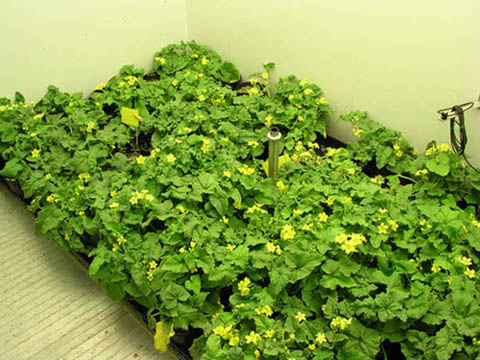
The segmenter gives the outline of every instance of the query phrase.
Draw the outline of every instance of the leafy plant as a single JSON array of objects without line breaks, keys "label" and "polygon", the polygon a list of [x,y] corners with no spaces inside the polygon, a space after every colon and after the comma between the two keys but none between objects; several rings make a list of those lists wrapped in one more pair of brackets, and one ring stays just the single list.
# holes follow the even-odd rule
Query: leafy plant
[{"label": "leafy plant", "polygon": [[[152,75],[128,65],[106,84],[100,84],[88,98],[64,93],[51,86],[41,101],[27,105],[19,93],[14,100],[0,99],[0,151],[5,163],[0,175],[19,181],[31,211],[36,214],[36,231],[58,242],[62,247],[85,253],[91,258],[90,275],[101,281],[112,300],[132,300],[145,307],[151,328],[156,328],[156,346],[163,351],[175,330],[201,328],[203,333],[190,349],[194,359],[375,359],[388,343],[398,343],[407,359],[461,359],[478,357],[479,291],[478,277],[480,225],[477,219],[479,180],[447,146],[431,143],[424,154],[417,155],[401,135],[367,118],[365,112],[354,112],[340,117],[352,123],[361,140],[338,150],[321,145],[330,108],[319,87],[289,75],[272,84],[273,63],[264,63],[264,72],[252,74],[247,87],[236,91],[230,84],[238,78],[235,67],[207,48],[191,42],[168,46],[155,55]],[[268,127],[280,126],[284,136],[284,160],[278,181],[266,177],[263,170]],[[136,108],[144,119],[136,130],[121,122],[121,107]],[[368,175],[367,166],[374,158],[378,173]]]}]

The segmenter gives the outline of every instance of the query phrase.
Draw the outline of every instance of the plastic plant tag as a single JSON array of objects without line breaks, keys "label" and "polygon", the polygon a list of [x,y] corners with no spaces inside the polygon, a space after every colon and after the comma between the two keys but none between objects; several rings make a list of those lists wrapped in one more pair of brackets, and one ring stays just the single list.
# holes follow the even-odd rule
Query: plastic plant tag
[{"label": "plastic plant tag", "polygon": [[137,109],[134,109],[123,107],[121,109],[121,117],[122,123],[135,127],[139,127],[139,121],[143,120],[143,119],[139,114]]},{"label": "plastic plant tag", "polygon": [[156,350],[161,353],[165,353],[167,351],[169,342],[170,342],[170,338],[174,335],[175,335],[175,332],[173,328],[173,323],[171,326],[169,334],[165,333],[164,329],[163,328],[163,323],[164,322],[160,321],[156,323],[156,329],[154,337],[154,345]]},{"label": "plastic plant tag", "polygon": [[[279,170],[280,169],[282,165],[290,161],[291,161],[290,156],[287,154],[285,154],[279,157],[278,165]],[[268,158],[262,165],[263,168],[267,176],[268,176],[268,163],[269,165]]]}]

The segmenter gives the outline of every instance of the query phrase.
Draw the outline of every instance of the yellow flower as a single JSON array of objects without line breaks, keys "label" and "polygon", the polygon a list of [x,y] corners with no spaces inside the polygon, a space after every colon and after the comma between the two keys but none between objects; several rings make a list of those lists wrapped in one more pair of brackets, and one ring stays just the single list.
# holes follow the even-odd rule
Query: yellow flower
[{"label": "yellow flower", "polygon": [[348,235],[344,233],[340,234],[335,237],[335,242],[339,244],[342,244],[348,240]]},{"label": "yellow flower", "polygon": [[221,326],[218,326],[213,330],[214,334],[221,337],[226,340],[227,338],[228,340],[231,336],[232,325],[230,325],[226,327],[219,325]]},{"label": "yellow flower", "polygon": [[362,130],[364,129],[353,128],[353,132],[356,137],[361,138],[362,135],[364,131]]},{"label": "yellow flower", "polygon": [[306,224],[302,226],[302,230],[306,231],[310,231],[313,227],[313,223],[308,223],[310,224]]},{"label": "yellow flower", "polygon": [[265,214],[269,212],[260,208],[264,205],[263,204],[257,203],[247,209],[246,213],[248,214],[253,213],[256,211]]},{"label": "yellow flower", "polygon": [[288,188],[288,186],[284,184],[282,180],[278,181],[277,180],[276,186],[278,189],[283,190],[287,190]]},{"label": "yellow flower", "polygon": [[280,235],[283,240],[289,240],[294,239],[296,233],[292,225],[286,224],[288,225],[284,225],[281,231]]},{"label": "yellow flower", "polygon": [[38,157],[40,153],[41,152],[37,149],[34,149],[31,153],[31,157],[34,158]]},{"label": "yellow flower", "polygon": [[111,196],[109,197],[114,197],[118,194],[117,193],[116,191],[111,191],[109,195]]},{"label": "yellow flower", "polygon": [[269,74],[265,72],[263,73],[262,74],[262,78],[266,80],[269,78]]},{"label": "yellow flower", "polygon": [[399,150],[400,151],[398,151],[394,154],[398,157],[401,157],[403,154],[403,152]]},{"label": "yellow flower", "polygon": [[101,90],[107,86],[107,84],[105,83],[101,83],[96,86],[96,90]]},{"label": "yellow flower", "polygon": [[201,61],[202,65],[207,65],[209,61],[205,56],[204,56]]},{"label": "yellow flower", "polygon": [[222,220],[224,224],[228,224],[229,220],[226,216],[222,216]]},{"label": "yellow flower", "polygon": [[389,219],[388,222],[394,232],[396,232],[399,226],[397,222],[395,220]]},{"label": "yellow flower", "polygon": [[241,296],[246,296],[249,294],[250,290],[248,286],[251,283],[249,279],[246,276],[246,278],[238,283],[238,289],[240,292]]},{"label": "yellow flower", "polygon": [[79,211],[78,214],[80,216],[84,216],[85,214],[85,212],[83,211]]},{"label": "yellow flower", "polygon": [[209,151],[210,141],[209,139],[205,139],[201,140],[203,141],[203,146],[202,144],[201,150],[204,154],[205,153]]},{"label": "yellow flower", "polygon": [[435,273],[441,271],[441,267],[438,264],[434,263],[433,262],[431,269],[432,272]]},{"label": "yellow flower", "polygon": [[253,87],[249,89],[248,92],[250,96],[257,95],[259,92],[258,88],[254,87]]},{"label": "yellow flower", "polygon": [[248,141],[247,145],[252,147],[254,148],[258,147],[259,143],[256,141]]},{"label": "yellow flower", "polygon": [[475,276],[475,270],[467,268],[464,273],[465,275],[471,279],[473,279]]},{"label": "yellow flower", "polygon": [[328,101],[325,97],[321,97],[317,99],[316,102],[317,105],[328,105]]},{"label": "yellow flower", "polygon": [[304,211],[300,209],[294,209],[293,212],[294,215],[299,215],[303,214]]},{"label": "yellow flower", "polygon": [[322,222],[327,222],[329,216],[324,212],[323,212],[319,214],[318,217],[319,221]]},{"label": "yellow flower", "polygon": [[172,154],[168,154],[166,157],[167,162],[174,162],[176,159],[176,157]]},{"label": "yellow flower", "polygon": [[313,90],[310,88],[308,88],[304,90],[304,94],[307,95],[309,95],[313,93]]},{"label": "yellow flower", "polygon": [[306,320],[306,316],[305,314],[301,312],[297,312],[296,316],[295,314],[295,319],[300,323]]},{"label": "yellow flower", "polygon": [[231,172],[227,170],[224,170],[223,173],[224,176],[228,178],[232,177],[231,176]]},{"label": "yellow flower", "polygon": [[276,249],[275,251],[277,255],[281,255],[282,251],[281,247],[278,245],[277,244]]},{"label": "yellow flower", "polygon": [[466,266],[471,266],[472,264],[472,259],[469,258],[464,256],[459,256],[457,259],[458,262]]},{"label": "yellow flower", "polygon": [[345,330],[351,323],[352,322],[352,318],[347,319],[345,318],[340,317],[336,317],[332,319],[331,324],[332,327],[340,327],[341,330]]},{"label": "yellow flower", "polygon": [[156,261],[153,260],[149,263],[150,269],[155,269],[158,265]]},{"label": "yellow flower", "polygon": [[229,251],[233,251],[236,247],[236,246],[232,244],[229,244],[226,246]]},{"label": "yellow flower", "polygon": [[343,250],[347,255],[351,255],[349,254],[353,253],[357,252],[356,246],[357,246],[355,242],[351,240],[349,240],[341,244],[341,250]]},{"label": "yellow flower", "polygon": [[56,195],[52,193],[52,195],[51,193],[48,197],[47,195],[46,201],[52,203],[50,202],[54,202],[56,198]]},{"label": "yellow flower", "polygon": [[334,199],[333,199],[329,197],[328,199],[327,197],[326,203],[328,206],[332,206],[334,202]]},{"label": "yellow flower", "polygon": [[350,168],[346,169],[346,170],[349,175],[354,175],[355,173],[355,169],[353,168]]},{"label": "yellow flower", "polygon": [[384,208],[380,208],[379,207],[378,212],[382,214],[386,214],[388,211],[388,210]]},{"label": "yellow flower", "polygon": [[316,338],[316,342],[320,344],[322,344],[326,342],[327,342],[327,340],[325,334],[323,332],[319,332],[318,334],[317,332]]},{"label": "yellow flower", "polygon": [[177,81],[176,79],[172,81],[171,84],[171,85],[175,87],[176,86],[178,85],[178,79]]},{"label": "yellow flower", "polygon": [[239,339],[240,340],[238,336],[232,336],[229,340],[229,345],[231,346],[235,346],[239,343]]},{"label": "yellow flower", "polygon": [[379,234],[387,234],[388,232],[388,226],[384,223],[383,223],[378,226],[377,227]]},{"label": "yellow flower", "polygon": [[366,237],[362,234],[357,233],[354,233],[350,234],[350,241],[356,246],[363,244],[365,241],[366,243]]},{"label": "yellow flower", "polygon": [[295,95],[294,94],[290,94],[288,97],[288,98],[291,102],[295,97]]},{"label": "yellow flower", "polygon": [[147,279],[150,281],[152,281],[154,277],[153,270],[154,269],[149,269],[147,272]]},{"label": "yellow flower", "polygon": [[119,246],[116,242],[114,245],[113,243],[112,250],[113,252],[117,252],[119,248]]},{"label": "yellow flower", "polygon": [[253,331],[251,331],[250,334],[245,336],[245,337],[247,344],[254,343],[252,344],[256,344],[262,340],[261,336]]},{"label": "yellow flower", "polygon": [[51,179],[52,175],[49,173],[45,175],[45,179],[47,180]]},{"label": "yellow flower", "polygon": [[141,155],[137,157],[136,160],[137,164],[143,164],[145,160],[145,157]]},{"label": "yellow flower", "polygon": [[259,358],[261,354],[259,350],[257,348],[254,352],[255,357],[258,358]]},{"label": "yellow flower", "polygon": [[161,65],[165,65],[166,63],[166,59],[163,57],[155,57],[155,61],[160,63]]},{"label": "yellow flower", "polygon": [[249,168],[248,165],[245,164],[241,167],[236,169],[244,175],[253,175],[251,174],[255,173],[255,168]]},{"label": "yellow flower", "polygon": [[271,115],[267,115],[265,119],[265,125],[268,127],[270,127],[272,123],[273,117]]},{"label": "yellow flower", "polygon": [[43,113],[40,113],[33,116],[34,121],[35,120],[42,119],[44,115]]},{"label": "yellow flower", "polygon": [[138,202],[138,198],[136,196],[132,196],[129,200],[129,202],[133,205],[137,204]]},{"label": "yellow flower", "polygon": [[205,97],[202,93],[200,96],[199,94],[198,100],[202,102],[203,100],[204,102],[206,98]]},{"label": "yellow flower", "polygon": [[480,222],[476,220],[472,220],[472,222],[471,222],[473,226],[478,227],[480,227]]},{"label": "yellow flower", "polygon": [[182,246],[179,250],[179,253],[182,254],[186,252],[186,249],[183,247]]},{"label": "yellow flower", "polygon": [[113,209],[113,208],[117,208],[119,205],[119,203],[118,202],[114,202],[110,204],[109,207]]},{"label": "yellow flower", "polygon": [[149,202],[153,201],[154,199],[153,195],[149,194],[145,195],[145,200]]},{"label": "yellow flower", "polygon": [[264,337],[267,338],[272,338],[275,334],[275,330],[271,329],[272,330],[267,330],[265,333]]},{"label": "yellow flower", "polygon": [[276,249],[276,247],[274,243],[272,242],[267,242],[266,247],[267,247],[267,251],[271,253],[274,253]]}]

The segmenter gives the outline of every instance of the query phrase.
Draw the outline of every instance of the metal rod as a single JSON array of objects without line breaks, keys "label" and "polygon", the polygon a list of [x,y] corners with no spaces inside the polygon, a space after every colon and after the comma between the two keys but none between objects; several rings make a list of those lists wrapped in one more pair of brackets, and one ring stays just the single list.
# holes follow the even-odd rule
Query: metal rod
[{"label": "metal rod", "polygon": [[278,177],[279,164],[278,166],[279,158],[279,143],[281,138],[281,134],[278,128],[272,127],[267,135],[269,140],[268,157],[268,176],[275,179]]}]

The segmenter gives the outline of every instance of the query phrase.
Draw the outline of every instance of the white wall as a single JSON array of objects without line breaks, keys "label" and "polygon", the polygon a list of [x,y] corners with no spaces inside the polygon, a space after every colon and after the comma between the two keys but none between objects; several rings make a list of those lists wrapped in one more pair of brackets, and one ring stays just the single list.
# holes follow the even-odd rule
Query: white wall
[{"label": "white wall", "polygon": [[187,39],[186,8],[186,0],[0,0],[0,42],[2,49],[0,59],[0,96],[12,97],[15,91],[21,91],[28,100],[36,100],[44,94],[48,85],[52,84],[67,92],[83,92],[86,96],[98,83],[106,81],[119,70],[122,65],[131,64],[149,69],[152,63],[154,52],[171,43]]},{"label": "white wall", "polygon": [[[437,121],[436,109],[475,100],[480,93],[480,0],[464,0],[460,2],[444,0],[199,0],[187,0],[189,38],[208,45],[236,64],[244,75],[260,70],[264,60],[277,62],[276,74],[281,76],[291,73],[308,78],[322,87],[335,112],[329,127],[329,133],[345,141],[353,141],[351,129],[332,120],[342,113],[355,109],[368,110],[372,118],[389,127],[402,131],[410,142],[421,151],[431,139],[449,143],[449,125]],[[466,113],[467,130],[469,135],[468,154],[475,155],[474,162],[480,166],[480,110],[473,109]]]}]

